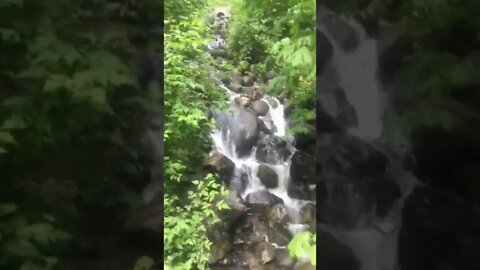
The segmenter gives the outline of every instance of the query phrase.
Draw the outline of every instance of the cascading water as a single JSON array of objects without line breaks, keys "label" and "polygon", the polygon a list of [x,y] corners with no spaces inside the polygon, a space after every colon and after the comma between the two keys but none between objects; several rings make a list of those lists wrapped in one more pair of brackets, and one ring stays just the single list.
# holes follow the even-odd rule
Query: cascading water
[{"label": "cascading water", "polygon": [[[333,215],[327,216],[325,223],[318,225],[322,230],[331,234],[350,248],[358,261],[362,270],[398,270],[397,253],[397,240],[401,225],[401,212],[404,200],[417,184],[417,179],[412,175],[401,168],[398,160],[388,159],[385,174],[393,180],[386,184],[380,180],[375,184],[371,184],[367,181],[373,181],[371,177],[353,176],[348,175],[345,171],[339,172],[340,177],[346,179],[346,183],[340,184],[333,178],[326,181],[340,186],[348,195],[338,195],[334,190],[330,188],[327,201],[336,198],[326,209],[335,209],[337,216]],[[331,45],[332,53],[329,62],[329,66],[336,74],[338,88],[345,93],[346,101],[353,106],[357,121],[356,126],[348,128],[347,132],[350,136],[359,140],[350,139],[361,148],[377,149],[383,155],[388,156],[378,148],[375,141],[380,137],[383,124],[382,92],[377,77],[378,63],[377,40],[367,38],[365,31],[359,23],[351,19],[324,10],[317,28],[327,39]],[[372,199],[367,197],[381,196],[388,192],[372,185],[384,187],[397,186],[401,195],[391,196],[396,199],[388,207],[388,211],[381,217],[374,212],[379,206],[379,202],[372,206],[363,208],[362,204],[368,204]],[[355,161],[356,157],[351,154],[345,154],[345,158]],[[338,213],[352,219],[342,219],[338,217]],[[353,182],[349,182],[352,176],[358,178]],[[335,208],[339,202],[344,203]],[[384,176],[374,176],[380,179]],[[364,165],[356,165],[365,167],[368,163]],[[351,143],[345,147],[351,147]]]},{"label": "cascading water", "polygon": [[[278,99],[265,95],[261,100],[267,103],[269,107],[268,113],[264,116],[259,118],[268,127],[272,122],[275,129],[274,135],[286,140],[288,143],[288,148],[292,150],[290,156],[286,161],[279,164],[270,164],[278,176],[278,187],[269,189],[270,192],[283,200],[286,207],[294,213],[299,211],[301,207],[308,203],[312,203],[311,201],[299,200],[290,198],[287,193],[291,158],[295,150],[290,141],[285,137],[288,126],[287,121],[284,115],[284,107]],[[256,159],[255,152],[256,148],[254,147],[248,156],[240,158],[237,153],[231,134],[229,130],[224,133],[222,130],[218,129],[212,133],[212,137],[215,147],[214,152],[219,152],[227,157],[235,163],[235,168],[234,177],[240,177],[246,170],[248,178],[248,184],[241,196],[244,200],[250,193],[267,189],[261,182],[257,175],[258,166],[263,163]],[[224,89],[229,98],[231,108],[238,108],[238,105],[234,101],[236,97],[242,96],[232,91],[217,79],[221,88]],[[275,108],[271,106],[267,100],[269,98],[274,100],[278,104]],[[292,230],[299,227],[298,224],[291,224]]]},{"label": "cascading water", "polygon": [[339,80],[339,86],[345,91],[348,101],[354,106],[357,116],[358,122],[358,126],[351,129],[350,133],[362,138],[375,139],[380,136],[382,128],[382,99],[383,99],[377,77],[378,67],[378,58],[377,41],[367,37],[366,33],[361,24],[351,19],[344,17],[339,17],[343,22],[347,23],[357,35],[358,39],[358,46],[351,51],[345,51],[324,24],[318,24],[319,29],[329,40],[333,47],[333,52],[332,65],[335,66]]},{"label": "cascading water", "polygon": [[[291,235],[309,228],[306,224],[302,224],[301,209],[308,204],[316,205],[314,201],[291,198],[288,192],[292,159],[296,151],[292,141],[287,135],[288,123],[284,113],[284,105],[276,98],[268,95],[261,91],[261,97],[256,96],[257,82],[249,86],[244,86],[245,90],[235,92],[227,86],[215,75],[220,70],[215,70],[212,77],[227,96],[229,110],[219,113],[215,116],[217,121],[217,129],[212,132],[211,136],[214,143],[214,149],[212,149],[211,156],[220,155],[231,161],[234,165],[233,173],[226,182],[230,189],[238,194],[239,198],[254,210],[247,215],[251,217],[261,215],[261,208],[267,206],[268,210],[279,206],[284,209],[289,220],[285,223],[272,221],[267,216],[259,217],[275,232],[264,232],[264,238],[260,241],[265,241],[277,250],[285,250]],[[283,152],[268,160],[259,160],[258,154],[261,138],[272,138],[277,142],[281,142],[281,148]],[[259,175],[262,166],[269,168],[275,176],[275,184],[266,185]],[[208,48],[210,52],[223,49],[227,45],[221,35],[215,35],[216,41],[209,44]],[[254,102],[260,102],[267,106],[264,113],[257,113],[253,105]],[[254,138],[251,147],[238,146],[239,141],[245,138]],[[268,194],[266,197],[274,200],[268,203],[260,202],[264,191]],[[252,232],[252,235],[245,238],[257,237],[258,231],[262,224],[252,225],[257,232]],[[242,98],[251,104],[246,106],[240,104],[237,100]],[[277,234],[283,230],[275,226],[280,224],[286,232]],[[249,124],[255,126],[255,132],[247,127]],[[234,241],[233,242],[247,243],[251,240]],[[248,94],[246,88],[254,89],[252,93]],[[255,197],[258,193],[262,193],[261,197]],[[283,240],[279,240],[278,235],[282,235]],[[249,200],[249,195],[255,198]],[[251,133],[258,133],[254,137]],[[239,259],[244,262],[248,259]]]}]

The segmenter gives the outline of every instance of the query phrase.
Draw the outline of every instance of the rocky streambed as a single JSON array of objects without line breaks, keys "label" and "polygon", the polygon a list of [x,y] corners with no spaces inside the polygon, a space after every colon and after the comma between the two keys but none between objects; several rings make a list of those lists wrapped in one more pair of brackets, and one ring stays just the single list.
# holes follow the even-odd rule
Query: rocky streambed
[{"label": "rocky streambed", "polygon": [[[314,156],[295,148],[293,140],[286,137],[289,124],[284,112],[289,109],[284,99],[268,95],[265,90],[274,73],[258,74],[247,72],[229,77],[216,71],[213,75],[229,100],[229,111],[211,112],[218,126],[212,135],[214,148],[204,166],[205,170],[217,173],[230,192],[227,202],[232,209],[222,217],[222,223],[209,232],[209,237],[213,243],[210,260],[211,269],[314,269],[307,261],[291,258],[288,253],[287,246],[295,233],[304,230],[316,231],[315,174]],[[228,40],[226,35],[228,24],[228,11],[217,10],[212,21],[215,31],[215,39],[208,47],[208,52],[219,61],[224,61],[228,56]]]},{"label": "rocky streambed", "polygon": [[316,180],[318,192],[317,197],[317,227],[318,269],[367,270],[480,269],[480,262],[473,254],[478,252],[480,241],[480,218],[474,208],[450,191],[421,182],[414,173],[416,151],[410,143],[410,138],[401,135],[386,137],[382,134],[384,116],[388,105],[386,101],[394,97],[387,92],[388,80],[380,82],[378,78],[386,78],[391,70],[385,70],[390,65],[378,65],[392,62],[398,58],[395,39],[389,38],[396,35],[381,27],[376,40],[366,31],[362,21],[337,14],[322,7],[318,7],[317,36],[317,62],[319,68],[317,78],[317,129]]}]

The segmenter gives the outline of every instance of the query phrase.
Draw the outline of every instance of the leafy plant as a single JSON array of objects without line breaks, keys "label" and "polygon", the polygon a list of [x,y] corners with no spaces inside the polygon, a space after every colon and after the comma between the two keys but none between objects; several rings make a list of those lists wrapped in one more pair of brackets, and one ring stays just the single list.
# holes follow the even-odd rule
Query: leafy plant
[{"label": "leafy plant", "polygon": [[294,235],[294,237],[288,245],[289,252],[292,257],[305,258],[309,259],[310,263],[314,266],[316,265],[316,235],[309,232],[301,232]]},{"label": "leafy plant", "polygon": [[226,190],[216,180],[212,175],[207,175],[204,180],[195,180],[192,182],[195,186],[194,190],[188,191],[188,203],[184,205],[179,203],[180,198],[172,194],[165,197],[165,217],[164,221],[165,229],[164,235],[165,247],[165,259],[167,264],[172,266],[176,269],[205,269],[208,262],[211,243],[206,236],[207,229],[216,223],[220,221],[215,212],[216,210],[229,209],[224,201],[215,201],[218,195],[226,195]]}]

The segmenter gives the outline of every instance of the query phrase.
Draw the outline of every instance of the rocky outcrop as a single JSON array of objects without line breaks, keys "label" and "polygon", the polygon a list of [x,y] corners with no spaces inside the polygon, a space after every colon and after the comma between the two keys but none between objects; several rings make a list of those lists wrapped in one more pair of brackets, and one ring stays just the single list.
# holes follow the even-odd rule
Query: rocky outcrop
[{"label": "rocky outcrop", "polygon": [[220,153],[216,152],[214,154],[209,157],[206,161],[203,166],[206,170],[211,172],[216,173],[220,176],[221,180],[228,184],[229,181],[233,175],[235,167],[235,165],[233,161],[232,161],[227,157]]},{"label": "rocky outcrop", "polygon": [[291,153],[287,146],[287,142],[280,137],[273,135],[267,135],[261,137],[257,145],[256,157],[259,161],[272,164],[278,164],[283,162],[287,160]]},{"label": "rocky outcrop", "polygon": [[269,166],[265,164],[261,164],[258,169],[258,173],[257,174],[263,185],[267,188],[276,188],[278,185],[278,176],[275,171]]}]

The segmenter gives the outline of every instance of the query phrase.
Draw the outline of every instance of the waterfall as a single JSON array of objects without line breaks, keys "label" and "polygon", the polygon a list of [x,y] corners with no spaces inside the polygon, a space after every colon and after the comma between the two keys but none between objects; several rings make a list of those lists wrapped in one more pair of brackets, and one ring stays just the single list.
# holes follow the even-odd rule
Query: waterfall
[{"label": "waterfall", "polygon": [[[327,11],[322,11],[321,21],[316,27],[327,38],[332,48],[332,54],[328,65],[335,70],[338,88],[345,93],[347,101],[353,106],[357,120],[356,126],[348,128],[347,133],[353,137],[359,138],[358,144],[370,146],[387,155],[384,151],[378,149],[375,140],[380,138],[383,124],[383,95],[377,75],[378,69],[378,61],[377,40],[368,38],[361,24],[352,19],[337,15]],[[335,213],[339,212],[347,216],[356,218],[357,224],[341,224],[340,219],[335,220],[336,224],[329,224],[329,220],[318,226],[323,230],[333,235],[344,244],[350,248],[358,261],[362,270],[398,270],[397,247],[398,236],[401,226],[401,212],[404,200],[418,183],[417,179],[411,174],[400,168],[398,160],[388,159],[388,175],[395,179],[391,181],[400,187],[401,197],[397,198],[384,217],[377,216],[374,212],[376,205],[365,210],[360,204],[369,201],[362,189],[369,184],[358,184],[362,188],[350,186],[356,183],[338,184],[337,180],[326,180],[342,186],[348,193],[339,199],[345,203],[342,210],[337,208]],[[345,158],[352,159],[356,158],[346,154]],[[355,181],[368,181],[360,178]],[[341,174],[346,172],[340,172],[340,177],[346,177]],[[350,39],[344,38],[348,35]],[[328,192],[333,193],[333,189]]]},{"label": "waterfall", "polygon": [[344,17],[339,17],[345,22],[357,33],[358,42],[358,46],[351,51],[345,51],[326,27],[322,24],[318,25],[319,29],[329,40],[333,47],[333,58],[331,61],[337,72],[339,81],[339,86],[344,90],[348,100],[354,107],[357,115],[358,123],[357,127],[351,128],[349,132],[361,138],[371,139],[375,139],[379,137],[382,131],[383,103],[384,98],[377,78],[378,66],[378,58],[377,41],[368,37],[361,24],[351,19]]},{"label": "waterfall", "polygon": [[[290,170],[293,156],[296,151],[292,141],[287,136],[289,127],[288,122],[284,113],[284,104],[277,98],[264,93],[262,97],[258,99],[253,98],[253,100],[263,102],[268,105],[268,111],[264,114],[255,116],[256,120],[272,132],[268,136],[272,136],[286,143],[285,147],[288,151],[288,156],[271,162],[260,161],[257,157],[258,143],[259,139],[257,137],[256,142],[249,153],[245,154],[239,155],[235,142],[241,128],[236,128],[237,123],[233,123],[236,116],[225,112],[226,125],[217,127],[211,134],[213,145],[212,153],[219,153],[232,161],[235,165],[232,179],[233,178],[241,181],[244,188],[238,195],[242,200],[247,201],[247,197],[251,194],[263,191],[267,191],[282,200],[287,213],[290,217],[285,229],[292,233],[292,234],[309,229],[307,225],[302,223],[300,216],[300,210],[307,204],[315,204],[315,201],[310,201],[292,198],[288,195],[288,190],[290,179]],[[236,103],[237,98],[245,97],[245,93],[237,93],[232,90],[213,74],[213,78],[228,98],[228,107],[234,111],[242,110],[246,109]],[[278,181],[275,187],[266,187],[258,177],[259,168],[262,164],[266,165],[274,171]],[[226,40],[219,35],[215,35],[216,42],[208,45],[209,50],[223,49],[224,46],[228,46]],[[287,245],[279,245],[272,242],[270,243],[278,249],[285,249]],[[268,134],[258,135],[265,136]]]}]

